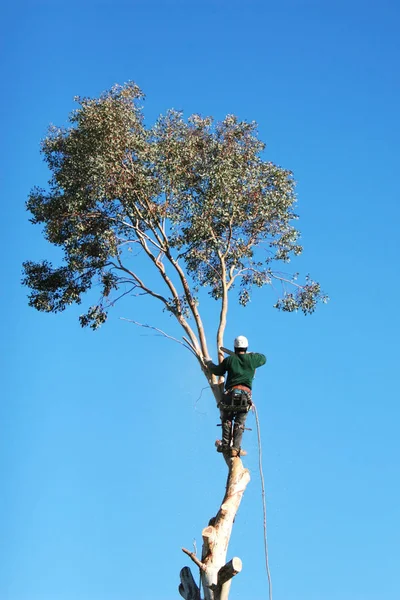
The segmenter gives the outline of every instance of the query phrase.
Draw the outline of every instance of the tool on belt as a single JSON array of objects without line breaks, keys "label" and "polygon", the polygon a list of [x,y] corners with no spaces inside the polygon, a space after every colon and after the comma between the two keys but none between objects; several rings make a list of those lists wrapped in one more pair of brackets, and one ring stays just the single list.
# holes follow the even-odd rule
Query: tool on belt
[{"label": "tool on belt", "polygon": [[248,412],[250,409],[252,404],[251,395],[251,390],[246,386],[241,385],[237,385],[226,391],[223,395],[222,400],[218,406],[223,410],[234,412]]}]

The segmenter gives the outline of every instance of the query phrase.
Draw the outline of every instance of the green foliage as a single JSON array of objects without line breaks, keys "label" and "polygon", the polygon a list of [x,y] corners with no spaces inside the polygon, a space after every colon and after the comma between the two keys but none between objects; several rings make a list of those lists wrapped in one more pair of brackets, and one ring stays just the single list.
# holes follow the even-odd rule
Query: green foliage
[{"label": "green foliage", "polygon": [[328,299],[326,295],[321,295],[320,284],[311,280],[309,276],[307,276],[305,285],[298,288],[295,293],[285,293],[283,297],[277,300],[275,307],[285,312],[293,312],[301,309],[304,314],[310,314],[315,311],[316,303],[315,298],[320,298],[323,303],[327,303]]},{"label": "green foliage", "polygon": [[[60,311],[73,302],[80,303],[82,296],[95,283],[100,283],[100,301],[79,319],[81,324],[95,329],[106,320],[107,309],[112,303],[111,292],[127,285],[156,297],[179,319],[185,319],[196,310],[195,286],[207,286],[212,297],[218,300],[239,282],[239,304],[248,304],[253,286],[261,287],[278,279],[285,286],[294,285],[295,291],[289,293],[285,287],[275,306],[285,311],[301,310],[307,314],[313,311],[318,300],[327,300],[321,293],[319,284],[307,279],[305,286],[286,279],[272,268],[276,261],[289,262],[291,256],[300,254],[299,233],[291,223],[298,218],[294,211],[295,195],[293,173],[262,159],[264,145],[257,137],[256,124],[240,121],[230,114],[219,124],[195,114],[185,121],[181,113],[172,110],[160,117],[152,128],[145,128],[141,104],[143,93],[134,83],[116,86],[96,99],[76,98],[79,106],[70,116],[70,128],[51,127],[42,144],[42,152],[52,174],[48,190],[34,188],[26,205],[32,216],[32,223],[43,224],[46,239],[64,250],[64,265],[55,269],[46,260],[40,263],[24,262],[24,282],[31,290],[29,301],[37,310],[52,312]],[[136,243],[162,275],[168,293],[164,295],[149,289],[136,271],[135,252],[127,253]],[[166,265],[173,270],[180,283],[179,291],[167,273]]]},{"label": "green foliage", "polygon": [[100,306],[91,306],[86,314],[80,316],[79,320],[82,327],[89,327],[94,330],[98,329],[107,319],[107,312]]}]

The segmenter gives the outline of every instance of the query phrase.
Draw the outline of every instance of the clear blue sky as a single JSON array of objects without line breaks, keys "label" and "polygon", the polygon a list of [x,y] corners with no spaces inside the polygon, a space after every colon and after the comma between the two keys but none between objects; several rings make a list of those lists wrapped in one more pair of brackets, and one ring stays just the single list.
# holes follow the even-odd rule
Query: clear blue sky
[{"label": "clear blue sky", "polygon": [[[196,1],[37,2],[5,2],[2,6],[1,185],[2,189],[1,252],[2,261],[1,328],[2,399],[0,406],[0,599],[5,600],[176,600],[179,569],[189,563],[179,548],[201,546],[201,530],[216,511],[223,494],[225,465],[213,447],[218,419],[212,396],[206,389],[196,403],[205,382],[190,355],[179,346],[120,320],[121,316],[148,322],[177,334],[174,324],[153,304],[127,302],[116,307],[105,327],[96,334],[78,327],[79,306],[57,316],[40,314],[29,308],[20,281],[22,260],[55,256],[29,221],[23,204],[32,185],[47,183],[48,175],[39,155],[39,143],[49,123],[65,124],[76,94],[95,96],[115,83],[134,79],[146,93],[146,117],[148,124],[170,107],[222,118],[227,112],[258,122],[268,159],[293,170],[298,183],[300,224],[305,252],[292,268],[319,279],[332,300],[310,317],[280,314],[272,308],[275,298],[272,289],[257,294],[246,310],[232,306],[226,342],[239,333],[249,336],[251,349],[267,353],[269,362],[257,375],[254,394],[261,418],[268,508],[269,550],[275,600],[394,600],[400,597],[399,368],[399,68],[399,7],[395,1],[276,2]],[[236,520],[228,557],[239,555],[245,566],[232,587],[231,600],[264,600],[268,595],[263,553],[262,513],[255,427],[244,438],[252,478]],[[214,336],[215,304],[201,305],[209,336]]]}]

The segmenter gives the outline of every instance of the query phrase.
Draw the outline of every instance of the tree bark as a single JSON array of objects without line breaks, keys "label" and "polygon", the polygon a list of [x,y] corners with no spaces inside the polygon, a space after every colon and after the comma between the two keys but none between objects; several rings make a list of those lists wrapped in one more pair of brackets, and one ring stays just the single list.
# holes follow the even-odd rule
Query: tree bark
[{"label": "tree bark", "polygon": [[[204,600],[228,600],[232,578],[241,571],[242,565],[240,558],[235,557],[226,564],[226,556],[234,520],[240,504],[243,494],[250,479],[249,471],[243,467],[243,463],[239,457],[231,458],[224,456],[229,469],[225,495],[216,516],[211,519],[208,526],[204,528],[202,533],[203,539],[201,562],[197,557],[191,556],[192,560],[200,569],[202,586],[204,594]],[[179,589],[182,596],[187,600],[197,600],[201,595],[195,596],[196,590],[193,585],[186,584],[185,596],[182,582]],[[191,580],[185,570],[186,582]],[[187,554],[191,555],[189,551],[184,550]]]}]

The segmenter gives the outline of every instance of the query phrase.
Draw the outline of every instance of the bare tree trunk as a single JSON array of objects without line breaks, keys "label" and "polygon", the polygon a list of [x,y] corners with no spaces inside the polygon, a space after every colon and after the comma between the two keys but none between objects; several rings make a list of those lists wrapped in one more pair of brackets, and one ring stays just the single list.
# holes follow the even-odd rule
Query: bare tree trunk
[{"label": "bare tree trunk", "polygon": [[[242,565],[240,558],[235,557],[226,564],[226,556],[234,520],[240,504],[243,494],[250,479],[249,471],[244,468],[240,457],[231,458],[225,457],[229,470],[225,494],[217,515],[211,519],[207,527],[202,530],[203,544],[201,560],[192,553],[185,549],[182,550],[190,556],[193,561],[200,568],[202,586],[204,591],[204,600],[228,600],[232,577],[241,571]],[[181,596],[187,600],[199,600],[201,595],[188,566],[181,570],[181,582],[179,589]]]}]

